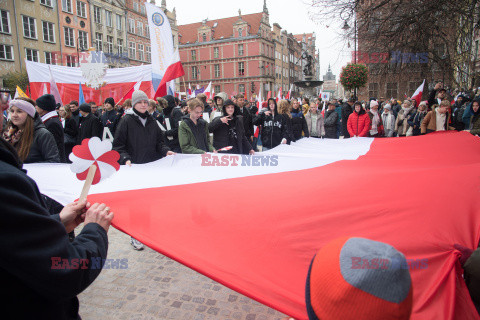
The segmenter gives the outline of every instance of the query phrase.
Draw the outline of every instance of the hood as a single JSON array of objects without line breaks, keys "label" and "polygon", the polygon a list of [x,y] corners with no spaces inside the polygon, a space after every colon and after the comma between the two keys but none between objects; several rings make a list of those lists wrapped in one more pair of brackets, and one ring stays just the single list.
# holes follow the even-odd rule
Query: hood
[{"label": "hood", "polygon": [[480,114],[480,109],[475,113],[474,114],[473,107],[473,103],[476,102],[480,105],[480,98],[475,98],[477,99],[474,99],[472,103],[469,104],[468,109],[471,114],[476,116],[476,115]]},{"label": "hood", "polygon": [[240,113],[240,108],[230,99],[228,99],[224,101],[224,105],[222,107],[222,112],[223,116],[227,116],[226,110],[226,106],[231,105],[235,106],[234,107],[234,112],[233,117],[235,117],[239,115]]},{"label": "hood", "polygon": [[220,99],[221,97],[224,102],[228,99],[228,95],[224,92],[221,92],[215,95],[213,101],[214,99],[214,103],[217,107],[217,103],[216,101],[219,96]]},{"label": "hood", "polygon": [[166,108],[164,109],[164,113],[167,115],[169,115],[175,106],[176,106],[175,99],[172,95],[167,95],[163,97],[167,102],[168,104]]},{"label": "hood", "polygon": [[269,98],[267,101],[267,107],[266,105],[267,110],[270,110],[269,105],[271,100],[272,101],[273,101],[275,105],[275,109],[274,107],[275,114],[278,114],[278,110],[276,100],[273,98]]}]

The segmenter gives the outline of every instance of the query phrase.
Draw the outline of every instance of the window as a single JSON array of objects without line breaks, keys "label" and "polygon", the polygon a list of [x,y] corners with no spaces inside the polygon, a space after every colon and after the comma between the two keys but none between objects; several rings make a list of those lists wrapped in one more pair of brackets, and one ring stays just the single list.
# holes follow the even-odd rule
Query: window
[{"label": "window", "polygon": [[35,39],[37,38],[36,33],[36,23],[34,18],[26,16],[23,16],[23,25],[24,37]]},{"label": "window", "polygon": [[221,92],[221,86],[219,85],[215,85],[214,87],[214,91],[217,93]]},{"label": "window", "polygon": [[215,64],[214,67],[214,74],[215,78],[219,78],[220,76],[220,66],[219,64]]},{"label": "window", "polygon": [[69,67],[75,67],[75,57],[71,55],[67,55],[66,58],[66,66]]},{"label": "window", "polygon": [[56,58],[55,53],[49,52],[45,52],[45,63],[47,64],[56,65]]},{"label": "window", "polygon": [[151,62],[151,48],[152,47],[148,46],[146,48],[146,56],[147,62]]},{"label": "window", "polygon": [[84,31],[80,31],[79,29],[78,40],[79,38],[79,50],[83,51],[84,50],[88,50],[89,45],[88,44],[88,33]]},{"label": "window", "polygon": [[138,44],[138,60],[143,61],[144,59],[144,45],[142,44]]},{"label": "window", "polygon": [[239,27],[238,32],[239,37],[243,37],[243,31],[241,27],[240,29]]},{"label": "window", "polygon": [[101,8],[96,6],[94,6],[94,22],[100,24],[101,24],[102,19],[101,18]]},{"label": "window", "polygon": [[239,56],[243,56],[244,54],[244,48],[243,44],[239,44],[238,47],[238,54]]},{"label": "window", "polygon": [[242,76],[245,74],[244,62],[239,62],[238,65],[238,73],[241,77]]},{"label": "window", "polygon": [[145,26],[145,37],[150,37],[150,32],[148,24]]},{"label": "window", "polygon": [[128,31],[131,33],[135,33],[135,26],[134,21],[133,19],[129,19]]},{"label": "window", "polygon": [[2,45],[4,44],[0,45],[0,60],[7,60],[12,61],[14,60],[13,51],[13,46],[9,45]]},{"label": "window", "polygon": [[118,30],[122,30],[122,16],[121,16],[117,14],[116,15],[116,27]]},{"label": "window", "polygon": [[378,94],[379,84],[377,83],[369,83],[369,97],[373,97],[378,98]]},{"label": "window", "polygon": [[142,22],[138,21],[137,20],[137,24],[138,34],[142,36],[143,34],[143,26]]},{"label": "window", "polygon": [[394,83],[387,83],[387,91],[386,98],[390,99],[391,98],[398,98],[397,95],[397,84],[396,82]]},{"label": "window", "polygon": [[98,33],[95,33],[95,47],[96,51],[102,51],[103,49],[103,35],[104,34],[96,32]]},{"label": "window", "polygon": [[72,5],[71,0],[62,0],[62,10],[69,13],[73,13],[72,9]]},{"label": "window", "polygon": [[219,49],[218,47],[214,47],[213,50],[214,58],[219,58]]},{"label": "window", "polygon": [[86,9],[86,3],[79,1],[78,0],[76,4],[77,8],[77,14],[78,16],[83,18],[87,18]]},{"label": "window", "polygon": [[74,28],[64,27],[64,36],[65,46],[71,47],[75,47]]},{"label": "window", "polygon": [[238,91],[240,93],[245,93],[245,85],[243,84],[239,84]]},{"label": "window", "polygon": [[107,52],[109,53],[113,53],[113,36],[108,36],[108,34],[106,38],[107,46]]},{"label": "window", "polygon": [[207,38],[205,33],[203,33],[202,36],[202,41],[205,42],[207,41]]},{"label": "window", "polygon": [[197,67],[196,66],[192,66],[191,68],[192,74],[192,79],[197,79],[198,73]]},{"label": "window", "polygon": [[106,24],[107,27],[111,27],[113,26],[112,17],[112,12],[107,10],[105,10]]},{"label": "window", "polygon": [[136,2],[134,2],[133,5],[134,10],[138,12],[139,10],[138,3]]},{"label": "window", "polygon": [[26,53],[26,58],[29,62],[30,61],[38,62],[38,50],[30,49],[27,48],[25,49]]},{"label": "window", "polygon": [[135,59],[136,57],[136,44],[134,42],[130,42],[129,45],[129,55],[131,59]]},{"label": "window", "polygon": [[193,50],[191,52],[191,59],[192,61],[196,61],[196,52],[197,51]]},{"label": "window", "polygon": [[50,7],[54,7],[52,5],[52,0],[40,0],[40,4]]},{"label": "window", "polygon": [[144,5],[140,5],[140,9],[141,13],[145,15],[146,14],[146,10]]},{"label": "window", "polygon": [[55,41],[54,28],[54,24],[50,22],[42,21],[43,36],[43,40],[46,42],[49,42],[54,43]]},{"label": "window", "polygon": [[0,26],[0,32],[3,33],[10,33],[10,25],[9,16],[9,12],[4,10],[0,10],[1,17]]},{"label": "window", "polygon": [[117,39],[117,50],[119,55],[121,55],[123,52],[123,39]]}]

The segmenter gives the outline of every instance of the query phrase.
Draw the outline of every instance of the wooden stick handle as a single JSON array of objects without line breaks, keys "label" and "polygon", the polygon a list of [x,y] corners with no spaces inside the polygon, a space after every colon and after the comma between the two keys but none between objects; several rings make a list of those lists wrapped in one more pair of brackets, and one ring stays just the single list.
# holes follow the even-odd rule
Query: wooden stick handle
[{"label": "wooden stick handle", "polygon": [[79,200],[86,199],[88,195],[90,187],[93,181],[97,168],[95,165],[91,165],[89,168],[89,170],[83,187]]}]

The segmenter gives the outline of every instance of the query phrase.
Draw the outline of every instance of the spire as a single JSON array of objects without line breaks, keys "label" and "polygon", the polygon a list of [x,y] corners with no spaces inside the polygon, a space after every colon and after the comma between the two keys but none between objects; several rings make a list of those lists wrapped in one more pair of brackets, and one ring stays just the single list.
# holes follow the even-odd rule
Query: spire
[{"label": "spire", "polygon": [[161,6],[164,10],[166,7],[166,0],[162,0],[161,5]]},{"label": "spire", "polygon": [[268,14],[268,9],[266,4],[266,0],[264,0],[264,4],[263,11],[264,13]]}]

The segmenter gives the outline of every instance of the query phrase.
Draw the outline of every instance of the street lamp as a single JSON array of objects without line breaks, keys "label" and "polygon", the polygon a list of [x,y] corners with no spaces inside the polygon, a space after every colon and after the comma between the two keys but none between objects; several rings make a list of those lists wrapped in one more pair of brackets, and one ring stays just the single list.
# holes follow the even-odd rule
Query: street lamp
[{"label": "street lamp", "polygon": [[[355,10],[353,7],[350,12],[346,11],[342,11],[340,14],[340,18],[345,21],[344,22],[342,29],[346,32],[350,29],[350,27],[347,21],[351,19],[352,15],[353,16],[354,24],[354,31],[353,29],[354,37],[354,62],[356,65],[357,61],[357,21],[355,15]],[[354,97],[356,100],[357,96],[357,88],[355,88],[354,91]]]}]

